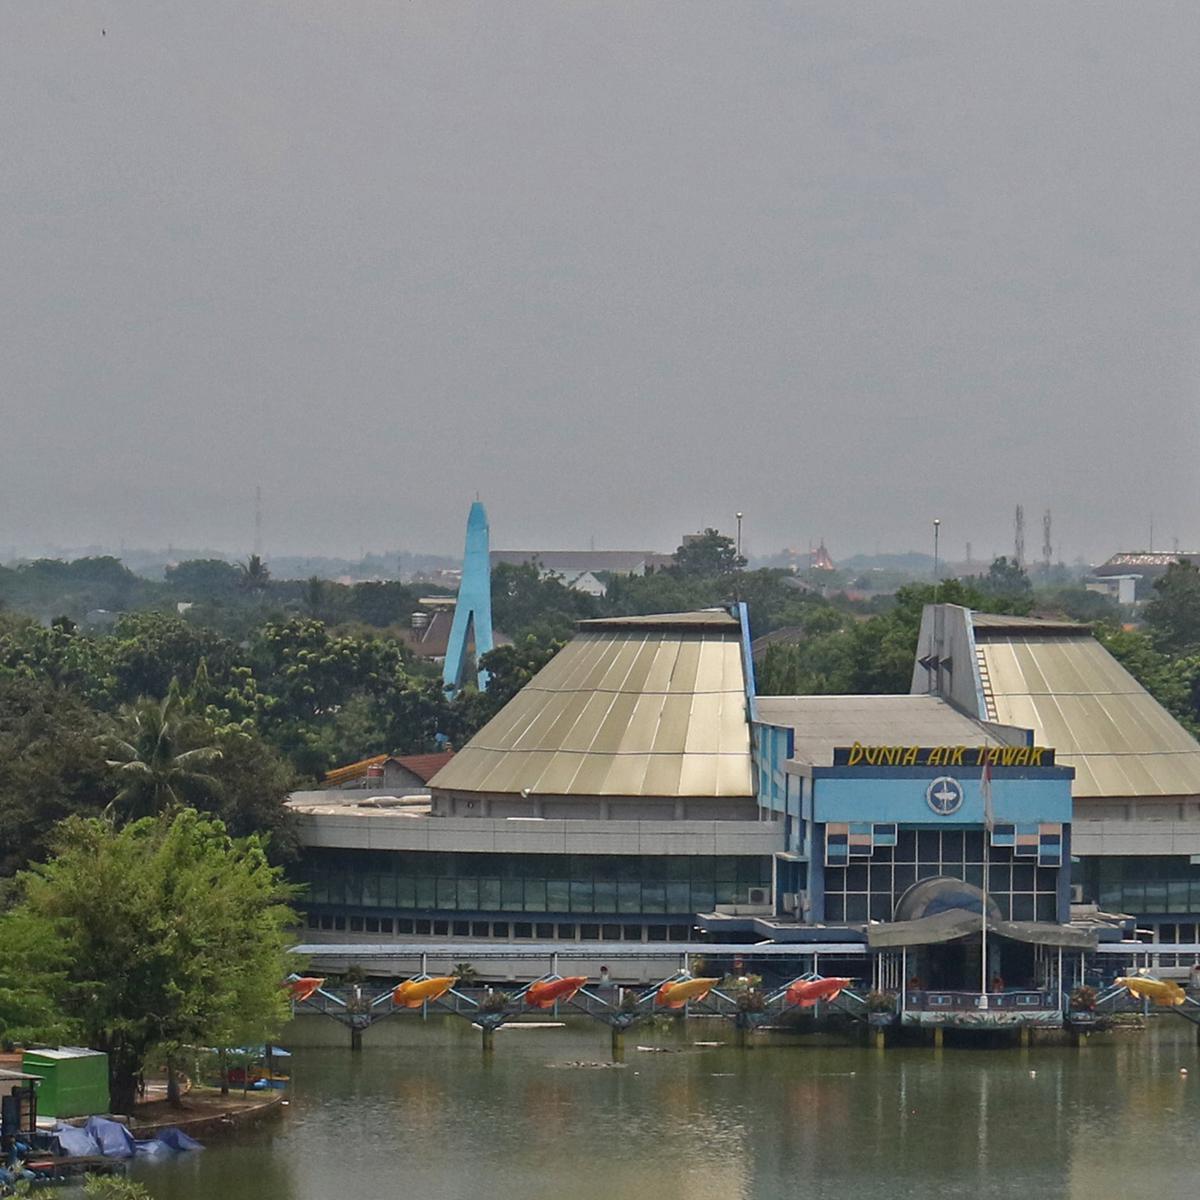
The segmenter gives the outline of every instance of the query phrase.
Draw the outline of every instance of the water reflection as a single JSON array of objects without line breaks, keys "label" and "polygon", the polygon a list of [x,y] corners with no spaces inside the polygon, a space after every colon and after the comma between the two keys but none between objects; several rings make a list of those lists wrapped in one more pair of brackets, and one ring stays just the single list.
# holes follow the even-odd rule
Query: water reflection
[{"label": "water reflection", "polygon": [[159,1200],[310,1200],[346,1194],[580,1200],[646,1195],[658,1200],[771,1200],[788,1197],[889,1200],[959,1196],[1097,1200],[1126,1185],[1188,1193],[1200,1159],[1194,1140],[1200,1060],[1189,1028],[1160,1022],[1149,1035],[1124,1035],[1082,1050],[875,1050],[829,1045],[692,1049],[672,1034],[638,1035],[671,1047],[676,1053],[639,1053],[631,1040],[624,1069],[576,1069],[566,1063],[606,1059],[607,1037],[599,1027],[500,1033],[492,1061],[483,1063],[477,1039],[463,1024],[373,1030],[361,1057],[344,1048],[303,1048],[297,1031],[292,1104],[282,1122],[189,1159],[140,1170]]}]

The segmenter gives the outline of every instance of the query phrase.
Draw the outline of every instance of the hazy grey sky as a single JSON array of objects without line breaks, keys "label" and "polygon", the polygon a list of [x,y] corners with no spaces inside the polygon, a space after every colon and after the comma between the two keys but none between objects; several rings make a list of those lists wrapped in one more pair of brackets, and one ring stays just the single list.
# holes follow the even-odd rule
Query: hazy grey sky
[{"label": "hazy grey sky", "polygon": [[360,547],[459,551],[468,503],[481,491],[497,545],[674,547],[681,531],[746,515],[747,544],[759,554],[823,534],[835,554],[926,546],[938,515],[949,553],[1007,551],[1015,502],[1025,503],[1035,553],[1047,505],[1068,558],[1144,544],[1152,511],[1158,544],[1200,545],[1197,402],[1200,335],[1200,4],[1127,2],[629,3],[312,0],[10,0],[0,41],[0,547],[97,542],[250,549],[255,483],[263,485],[267,550],[357,553]]}]

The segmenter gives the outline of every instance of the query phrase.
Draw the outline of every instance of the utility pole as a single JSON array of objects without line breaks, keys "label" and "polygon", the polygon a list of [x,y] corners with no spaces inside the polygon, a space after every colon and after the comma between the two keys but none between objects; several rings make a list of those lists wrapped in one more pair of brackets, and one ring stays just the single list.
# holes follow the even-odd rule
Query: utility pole
[{"label": "utility pole", "polygon": [[1051,534],[1052,528],[1051,510],[1046,508],[1043,519],[1043,548],[1042,546],[1044,568],[1047,576],[1050,572],[1053,551]]},{"label": "utility pole", "polygon": [[253,554],[261,559],[262,551],[262,499],[261,486],[256,484],[255,499],[255,528]]},{"label": "utility pole", "polygon": [[935,593],[934,597],[936,603],[938,585],[940,577],[939,572],[939,537],[941,520],[936,517],[933,521],[934,543],[934,579]]},{"label": "utility pole", "polygon": [[1014,532],[1014,562],[1019,567],[1023,567],[1025,558],[1024,514],[1022,505],[1018,504],[1015,511]]}]

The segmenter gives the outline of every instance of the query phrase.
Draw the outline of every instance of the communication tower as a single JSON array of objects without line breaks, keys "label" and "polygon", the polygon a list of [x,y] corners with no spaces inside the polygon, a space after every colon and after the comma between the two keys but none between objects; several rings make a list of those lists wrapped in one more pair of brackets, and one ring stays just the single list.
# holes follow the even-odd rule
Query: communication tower
[{"label": "communication tower", "polygon": [[1024,514],[1022,504],[1018,504],[1015,511],[1014,560],[1015,564],[1019,567],[1024,567],[1025,555]]},{"label": "communication tower", "polygon": [[1043,515],[1043,545],[1042,550],[1044,567],[1047,573],[1050,571],[1053,552],[1052,547],[1052,521],[1051,512],[1048,508]]}]

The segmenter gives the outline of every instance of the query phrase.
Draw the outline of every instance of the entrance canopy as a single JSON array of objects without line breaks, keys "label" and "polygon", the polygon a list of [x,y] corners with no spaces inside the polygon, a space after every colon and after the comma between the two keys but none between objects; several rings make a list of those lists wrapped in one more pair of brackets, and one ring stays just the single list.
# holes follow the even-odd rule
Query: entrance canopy
[{"label": "entrance canopy", "polygon": [[[920,918],[867,926],[868,943],[874,950],[943,943],[981,933],[981,913],[955,909]],[[1093,930],[1052,923],[1005,921],[990,914],[987,923],[988,933],[1019,942],[1094,951],[1097,944],[1097,933]]]}]

